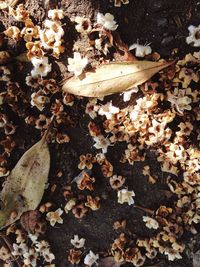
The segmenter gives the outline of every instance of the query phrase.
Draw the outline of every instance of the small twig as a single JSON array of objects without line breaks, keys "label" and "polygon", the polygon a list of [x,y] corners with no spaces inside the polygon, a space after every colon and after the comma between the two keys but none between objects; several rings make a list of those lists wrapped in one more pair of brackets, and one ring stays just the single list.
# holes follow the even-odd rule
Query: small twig
[{"label": "small twig", "polygon": [[134,205],[134,207],[139,209],[143,211],[152,215],[154,214],[154,211],[150,209],[137,205]]},{"label": "small twig", "polygon": [[46,143],[47,138],[50,131],[53,125],[54,119],[55,119],[55,115],[53,115],[47,129],[42,137],[42,145],[41,146],[45,143]]},{"label": "small twig", "polygon": [[11,257],[14,262],[16,262],[18,267],[21,267],[22,266],[16,257],[12,254],[13,248],[11,243],[8,238],[5,234],[0,233],[0,236],[8,248],[11,254]]}]

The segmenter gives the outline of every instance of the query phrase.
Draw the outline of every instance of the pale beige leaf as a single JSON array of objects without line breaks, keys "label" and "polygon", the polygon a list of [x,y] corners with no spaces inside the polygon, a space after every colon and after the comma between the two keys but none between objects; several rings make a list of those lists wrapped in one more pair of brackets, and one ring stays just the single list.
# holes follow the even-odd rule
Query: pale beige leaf
[{"label": "pale beige leaf", "polygon": [[[50,156],[48,146],[46,142],[42,139],[33,146],[27,151],[24,154],[20,159],[15,167],[11,172],[4,184],[2,191],[0,195],[1,201],[3,202],[4,208],[0,213],[0,228],[11,223],[19,218],[25,211],[32,210],[36,209],[40,202],[42,198],[45,188],[45,186],[48,180],[48,176],[50,165]],[[11,213],[16,213],[16,218],[10,218]]]},{"label": "pale beige leaf", "polygon": [[118,62],[100,65],[97,69],[83,73],[82,75],[78,77],[74,76],[66,81],[63,86],[63,91],[76,95],[91,97],[100,97],[124,91],[141,84],[148,80],[155,74],[164,68],[172,64],[172,62],[168,63],[164,62],[138,61]]}]

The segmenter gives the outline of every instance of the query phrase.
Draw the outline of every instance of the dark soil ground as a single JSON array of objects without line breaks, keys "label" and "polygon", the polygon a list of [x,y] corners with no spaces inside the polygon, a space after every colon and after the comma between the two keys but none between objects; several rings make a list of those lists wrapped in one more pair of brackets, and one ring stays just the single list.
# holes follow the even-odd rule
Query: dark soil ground
[{"label": "dark soil ground", "polygon": [[[105,0],[67,0],[49,1],[35,0],[31,1],[27,0],[25,5],[36,21],[42,21],[45,17],[48,9],[56,7],[62,8],[67,16],[78,15],[94,18],[98,12],[109,12],[113,14],[119,25],[118,31],[123,41],[129,45],[139,40],[140,44],[150,43],[153,50],[160,53],[162,58],[170,58],[173,49],[178,48],[177,56],[184,55],[194,50],[185,43],[185,38],[188,34],[188,25],[198,25],[200,20],[200,2],[196,0],[130,0],[129,5],[123,5],[119,8],[114,7],[113,1]],[[116,220],[127,219],[127,230],[132,236],[143,237],[151,236],[153,232],[147,229],[142,222],[142,216],[144,212],[128,205],[116,205],[116,193],[111,188],[107,179],[102,176],[98,166],[94,166],[92,175],[96,177],[95,194],[102,198],[101,207],[97,212],[89,212],[83,219],[77,220],[72,214],[64,215],[64,225],[48,226],[45,238],[51,244],[52,250],[56,256],[56,267],[63,267],[70,266],[67,260],[67,251],[71,248],[70,239],[76,234],[87,239],[86,248],[97,252],[109,250],[111,242],[119,235],[113,228],[113,224]],[[50,201],[55,204],[55,208],[64,205],[65,201],[62,192],[63,186],[69,184],[80,171],[77,167],[79,160],[79,154],[94,153],[93,142],[88,132],[87,125],[89,121],[88,117],[84,117],[84,100],[79,100],[70,110],[76,122],[75,128],[66,125],[66,131],[72,140],[66,145],[50,144],[52,162],[49,181],[50,185],[57,184],[56,191],[52,193],[47,191],[42,202]],[[121,144],[113,148],[109,147],[107,156],[118,174],[126,177],[128,188],[137,192],[135,201],[139,205],[154,210],[163,204],[168,206],[172,201],[165,192],[168,188],[165,182],[165,174],[160,171],[160,167],[155,158],[153,151],[149,151],[145,162],[136,162],[133,166],[118,163],[121,156]],[[19,145],[11,155],[11,167],[15,165],[17,161],[24,152],[28,148],[39,139],[39,132],[26,125],[8,108],[8,114],[18,126],[16,137]],[[153,261],[145,264],[163,267],[193,267],[191,259],[185,252],[183,259],[170,263],[164,256],[160,256]],[[78,38],[72,25],[68,30],[67,43],[67,49],[60,62],[66,64],[67,57],[71,56],[73,43]],[[146,178],[142,173],[142,167],[148,163],[153,171],[152,175],[158,177],[157,183],[153,185],[149,184]],[[10,48],[16,55],[20,53],[20,48],[11,44]],[[6,17],[0,17],[2,27],[10,24]],[[191,242],[192,236],[184,236],[186,243]],[[200,250],[198,236],[195,238],[197,243],[195,250]],[[62,171],[63,174],[61,178],[56,177],[57,171]],[[66,27],[71,24],[69,20]],[[16,71],[16,78],[19,72]]]}]

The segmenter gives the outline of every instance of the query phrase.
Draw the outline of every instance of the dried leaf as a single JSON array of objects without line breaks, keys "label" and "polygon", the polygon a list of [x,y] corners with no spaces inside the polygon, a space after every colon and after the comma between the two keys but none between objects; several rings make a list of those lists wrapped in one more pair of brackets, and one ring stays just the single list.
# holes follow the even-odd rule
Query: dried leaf
[{"label": "dried leaf", "polygon": [[48,178],[48,176],[50,165],[50,156],[48,146],[46,141],[42,138],[41,140],[34,145],[27,151],[24,154],[20,159],[5,182],[1,193],[0,194],[1,201],[3,202],[3,210],[0,211],[0,229],[10,224],[19,219],[22,214],[27,211],[31,210],[35,210],[39,204],[42,198]]},{"label": "dried leaf", "polygon": [[20,217],[20,222],[23,228],[28,232],[34,232],[36,225],[40,216],[39,211],[35,210],[36,211],[28,211],[22,214],[21,219]]},{"label": "dried leaf", "polygon": [[98,262],[98,267],[120,267],[123,263],[116,262],[113,257],[105,257],[107,258],[100,259]]},{"label": "dried leaf", "polygon": [[156,73],[172,64],[173,62],[166,63],[166,62],[137,61],[128,62],[118,62],[100,65],[97,69],[90,71],[84,73],[78,77],[74,76],[70,78],[64,83],[63,87],[63,91],[76,95],[91,97],[100,97],[124,91],[141,84],[148,80]]}]

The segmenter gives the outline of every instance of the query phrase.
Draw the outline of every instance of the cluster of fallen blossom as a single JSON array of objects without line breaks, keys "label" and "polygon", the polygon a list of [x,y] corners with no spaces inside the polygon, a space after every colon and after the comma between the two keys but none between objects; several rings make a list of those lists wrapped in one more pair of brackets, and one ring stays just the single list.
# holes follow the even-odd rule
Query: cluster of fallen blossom
[{"label": "cluster of fallen blossom", "polygon": [[[200,222],[199,210],[200,206],[200,178],[199,174],[200,166],[200,152],[195,145],[200,139],[200,132],[197,126],[200,119],[199,92],[198,84],[199,80],[200,52],[187,55],[175,65],[162,72],[158,82],[147,82],[141,86],[123,94],[123,98],[127,103],[127,107],[122,109],[113,105],[112,101],[106,102],[96,98],[89,98],[84,111],[91,120],[88,125],[88,130],[94,141],[94,146],[99,152],[95,155],[89,154],[81,155],[78,167],[82,172],[73,180],[79,190],[94,191],[96,178],[90,175],[94,164],[98,164],[104,177],[108,178],[112,189],[116,191],[116,197],[119,204],[127,203],[134,206],[135,191],[126,188],[126,178],[116,174],[113,166],[106,157],[107,149],[119,142],[124,142],[127,146],[119,161],[132,165],[137,161],[145,161],[145,155],[148,148],[154,150],[161,165],[162,171],[169,173],[167,184],[174,195],[178,196],[172,207],[161,206],[151,216],[143,216],[143,221],[148,228],[157,230],[156,235],[147,239],[137,239],[134,247],[131,241],[123,232],[114,241],[111,247],[111,254],[117,262],[129,262],[136,266],[142,266],[146,259],[154,259],[158,253],[165,254],[169,260],[180,259],[185,246],[180,240],[185,230],[196,234],[195,224]],[[4,35],[15,40],[24,39],[27,50],[27,56],[34,68],[26,78],[26,85],[30,87],[33,93],[29,99],[17,82],[11,80],[11,72],[7,66],[0,66],[1,75],[0,79],[5,89],[0,95],[0,105],[7,104],[28,124],[43,132],[48,126],[50,119],[44,115],[43,110],[51,104],[50,109],[51,115],[55,116],[55,130],[50,137],[50,142],[67,143],[71,140],[67,133],[59,132],[56,127],[67,123],[73,125],[73,119],[67,113],[65,107],[72,107],[77,97],[61,92],[56,82],[50,75],[53,66],[49,62],[49,57],[58,58],[64,51],[63,39],[64,33],[61,21],[64,17],[63,11],[57,9],[48,11],[48,19],[44,20],[43,27],[36,26],[21,3],[15,8],[9,7],[9,15],[25,26],[21,29],[13,25],[4,31]],[[6,235],[16,235],[11,253],[4,245],[0,250],[0,258],[5,262],[4,267],[9,266],[9,261],[18,256],[23,262],[24,266],[38,266],[38,259],[46,262],[46,267],[52,267],[56,264],[51,264],[55,257],[50,251],[50,245],[45,241],[39,239],[43,229],[39,222],[34,234],[27,234],[13,225],[7,229]],[[73,194],[71,185],[65,187],[63,194],[67,201],[63,211],[60,207],[54,211],[51,203],[46,203],[40,206],[39,211],[44,214],[52,227],[57,223],[63,224],[62,214],[72,212],[76,219],[81,219],[89,210],[93,212],[100,208],[100,197],[88,195],[84,198]],[[9,172],[7,168],[7,161],[15,146],[14,137],[16,128],[2,109],[0,116],[0,127],[5,137],[0,143],[4,150],[0,158],[0,176],[7,176]],[[90,266],[98,262],[99,256],[91,251],[83,258],[83,251],[86,240],[75,235],[71,242],[73,247],[68,254],[68,261],[73,264],[78,264],[83,260],[85,265]],[[76,50],[73,58],[68,58],[68,70],[78,77],[89,63],[88,57],[84,57]],[[118,26],[112,15],[98,13],[96,24],[110,31],[116,30]],[[75,28],[82,35],[88,35],[94,27],[88,18],[76,17],[71,20],[76,24]],[[159,54],[152,54],[151,46],[145,45],[133,44],[129,50],[135,49],[135,56],[140,57],[149,56],[153,59],[159,60]],[[105,42],[101,32],[92,44],[93,48],[99,51],[102,57],[108,54],[111,44]],[[189,26],[190,35],[185,42],[200,47],[200,27]],[[23,109],[19,109],[21,104],[37,108],[40,112],[38,119],[32,115],[24,116]],[[140,89],[142,96],[137,99],[135,105],[128,105],[130,99]],[[149,182],[155,183],[156,179],[151,176],[149,166],[145,166],[143,174],[149,177]],[[115,224],[116,229],[125,228],[125,222]],[[130,1],[116,1],[115,6],[126,4]],[[101,127],[95,123],[95,118],[101,118],[102,123]],[[52,100],[51,96],[57,94]]]}]

